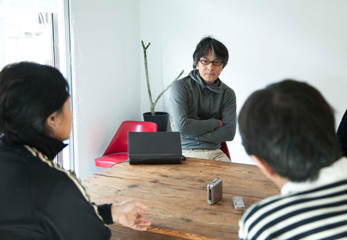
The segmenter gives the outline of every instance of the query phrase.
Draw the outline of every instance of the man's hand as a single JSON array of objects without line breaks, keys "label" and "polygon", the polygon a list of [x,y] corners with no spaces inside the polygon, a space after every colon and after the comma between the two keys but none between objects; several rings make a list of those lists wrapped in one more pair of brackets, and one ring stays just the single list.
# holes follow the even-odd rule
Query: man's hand
[{"label": "man's hand", "polygon": [[136,230],[145,231],[147,230],[147,227],[151,225],[151,221],[145,221],[145,216],[142,215],[148,215],[150,214],[148,210],[145,209],[149,208],[141,202],[136,200],[132,200],[115,205],[113,204],[111,208],[112,215],[113,221],[118,223],[122,225]]}]

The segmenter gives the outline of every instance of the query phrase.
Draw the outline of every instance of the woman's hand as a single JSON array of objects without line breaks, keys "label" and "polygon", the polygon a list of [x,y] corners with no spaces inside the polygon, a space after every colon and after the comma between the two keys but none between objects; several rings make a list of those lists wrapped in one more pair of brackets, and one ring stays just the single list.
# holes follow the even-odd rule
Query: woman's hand
[{"label": "woman's hand", "polygon": [[130,201],[125,202],[118,204],[113,204],[111,208],[112,215],[113,221],[118,223],[122,225],[136,230],[145,231],[147,230],[147,227],[151,225],[151,221],[145,221],[145,216],[142,215],[148,215],[150,214],[148,210],[145,209],[149,208],[141,202],[136,200],[132,200]]}]

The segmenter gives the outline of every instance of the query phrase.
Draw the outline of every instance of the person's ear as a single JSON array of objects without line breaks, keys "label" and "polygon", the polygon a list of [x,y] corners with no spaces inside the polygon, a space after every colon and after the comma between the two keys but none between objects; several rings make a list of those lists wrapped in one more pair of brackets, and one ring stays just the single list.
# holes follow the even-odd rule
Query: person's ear
[{"label": "person's ear", "polygon": [[289,179],[281,176],[276,173],[266,162],[254,155],[251,155],[252,160],[254,161],[261,170],[266,177],[272,181],[280,188],[282,188],[286,183],[290,181]]},{"label": "person's ear", "polygon": [[46,128],[50,131],[54,131],[58,125],[58,121],[57,112],[52,113],[47,119],[46,122]]},{"label": "person's ear", "polygon": [[262,171],[268,178],[270,178],[276,174],[270,166],[264,161],[260,159],[256,156],[255,155],[251,155],[252,160],[253,160]]}]

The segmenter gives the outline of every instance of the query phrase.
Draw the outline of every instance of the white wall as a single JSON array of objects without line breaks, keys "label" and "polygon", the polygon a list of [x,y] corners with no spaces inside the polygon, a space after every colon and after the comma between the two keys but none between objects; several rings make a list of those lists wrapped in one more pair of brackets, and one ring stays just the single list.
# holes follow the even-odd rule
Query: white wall
[{"label": "white wall", "polygon": [[82,178],[95,172],[102,170],[102,168],[95,167],[94,159],[102,155],[122,121],[127,120],[139,120],[140,106],[140,94],[139,73],[140,69],[139,6],[139,0],[100,0],[96,1],[72,0],[72,17],[74,46],[73,51],[74,61],[74,100],[75,154],[77,175]]},{"label": "white wall", "polygon": [[[339,122],[346,107],[345,90],[347,86],[347,30],[346,26],[347,16],[344,11],[347,7],[347,0],[293,0],[287,1],[265,0],[188,0],[112,0],[100,0],[96,1],[72,0],[72,5],[75,83],[74,88],[75,113],[74,117],[77,170],[78,177],[83,177],[102,169],[94,166],[94,159],[103,153],[121,122],[128,119],[142,120],[142,113],[149,110],[149,105],[143,63],[143,56],[140,40],[153,43],[148,50],[149,73],[151,82],[153,98],[176,77],[181,70],[185,70],[184,76],[192,69],[192,54],[196,45],[203,36],[212,35],[221,41],[228,47],[230,54],[229,64],[221,74],[221,79],[236,91],[237,97],[238,111],[251,92],[268,84],[289,77],[307,81],[319,89],[336,110],[337,123]],[[251,163],[242,146],[238,131],[235,140],[228,144],[233,160],[237,162]],[[170,111],[168,91],[159,102],[156,111]]]},{"label": "white wall", "polygon": [[[287,78],[293,78],[306,81],[319,89],[328,101],[336,109],[336,120],[338,124],[347,106],[345,94],[347,87],[347,15],[345,11],[347,7],[347,1],[341,0],[292,0],[288,1],[266,0],[248,0],[244,1],[234,0],[177,0],[173,1],[163,0],[141,0],[140,5],[140,37],[146,42],[152,42],[148,54],[149,69],[154,95],[157,95],[183,68],[186,76],[192,68],[192,55],[196,45],[203,36],[212,35],[226,45],[229,50],[230,58],[229,63],[220,76],[223,82],[235,90],[237,97],[238,112],[246,99],[254,90],[265,87],[267,84]],[[227,144],[233,161],[247,163],[252,163],[242,147],[238,130],[235,140]],[[144,69],[141,64],[141,112],[148,111],[149,105],[146,91]],[[168,92],[157,105],[156,110],[170,111]]]}]

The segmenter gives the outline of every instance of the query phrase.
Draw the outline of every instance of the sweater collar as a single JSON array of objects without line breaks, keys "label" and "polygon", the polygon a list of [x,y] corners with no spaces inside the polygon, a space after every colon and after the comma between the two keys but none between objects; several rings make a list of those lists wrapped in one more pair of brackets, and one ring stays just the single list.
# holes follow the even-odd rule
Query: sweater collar
[{"label": "sweater collar", "polygon": [[197,69],[190,71],[189,75],[194,81],[203,86],[207,88],[216,93],[221,93],[221,81],[218,77],[215,81],[213,85],[205,85],[201,79],[199,75],[199,71]]},{"label": "sweater collar", "polygon": [[342,157],[331,165],[323,168],[320,170],[318,179],[314,181],[298,182],[288,182],[283,186],[281,190],[281,194],[284,195],[291,193],[294,193],[300,191],[304,191],[322,186],[335,182],[345,180],[347,179],[345,171],[346,168],[347,170],[347,159],[346,157]]},{"label": "sweater collar", "polygon": [[35,139],[29,142],[22,143],[30,146],[35,148],[44,154],[51,160],[63,149],[68,145],[58,140],[43,134],[39,134]]}]

